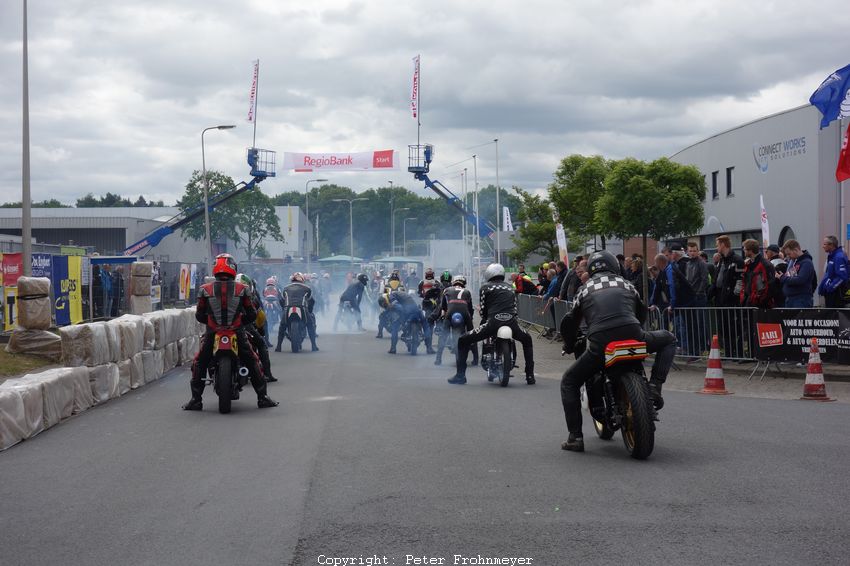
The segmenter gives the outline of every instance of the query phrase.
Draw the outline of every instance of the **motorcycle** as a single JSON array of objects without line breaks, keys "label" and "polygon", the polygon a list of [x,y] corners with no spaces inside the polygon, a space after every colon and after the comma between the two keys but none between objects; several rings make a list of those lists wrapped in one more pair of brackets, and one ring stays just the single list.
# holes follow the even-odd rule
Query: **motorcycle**
[{"label": "motorcycle", "polygon": [[[633,458],[641,460],[646,459],[652,453],[654,446],[655,423],[658,419],[642,362],[647,356],[646,343],[633,340],[611,342],[606,346],[604,368],[587,382],[582,400],[589,413],[599,439],[610,440],[618,430],[621,432],[625,447]],[[583,337],[576,343],[576,359],[584,350]]]},{"label": "motorcycle", "polygon": [[219,413],[226,414],[231,411],[231,401],[239,399],[241,389],[248,383],[250,373],[247,367],[242,366],[239,360],[236,333],[235,329],[221,328],[215,331],[213,349],[213,362],[209,365],[208,375],[204,382],[209,385],[213,385],[219,401]]},{"label": "motorcycle", "polygon": [[[466,324],[463,315],[458,312],[454,312],[449,320],[448,328],[442,327],[443,332],[448,331],[449,334],[446,338],[445,343],[451,353],[456,353],[459,338],[466,332]],[[443,325],[437,325],[438,328]]]},{"label": "motorcycle", "polygon": [[419,346],[423,338],[423,330],[421,322],[418,318],[409,318],[404,324],[401,339],[403,340],[407,347],[408,352],[412,355],[416,355]]},{"label": "motorcycle", "polygon": [[488,382],[497,381],[501,387],[507,387],[510,379],[510,372],[513,368],[515,359],[512,331],[511,326],[501,326],[497,331],[496,337],[485,338],[482,349],[481,366],[487,373]]},{"label": "motorcycle", "polygon": [[344,301],[339,307],[342,311],[341,316],[341,320],[345,326],[347,331],[351,332],[357,320],[357,314],[353,307],[349,301]]},{"label": "motorcycle", "polygon": [[304,318],[304,313],[301,307],[295,306],[291,306],[287,308],[287,335],[291,344],[291,351],[295,353],[299,352],[302,347],[303,341],[307,332],[306,322]]}]

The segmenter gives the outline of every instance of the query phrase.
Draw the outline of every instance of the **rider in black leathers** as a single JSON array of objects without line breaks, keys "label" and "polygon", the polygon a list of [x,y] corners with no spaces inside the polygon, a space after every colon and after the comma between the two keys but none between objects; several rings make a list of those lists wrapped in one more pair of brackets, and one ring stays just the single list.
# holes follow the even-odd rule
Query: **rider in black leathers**
[{"label": "rider in black leathers", "polygon": [[340,296],[339,303],[339,308],[333,324],[333,329],[335,332],[344,311],[344,303],[348,302],[355,312],[357,319],[357,326],[358,330],[363,330],[361,313],[360,309],[360,305],[365,288],[368,283],[368,276],[364,273],[360,273],[357,277],[346,289]]},{"label": "rider in black leathers", "polygon": [[[431,337],[433,334],[434,324],[431,318],[432,314],[438,310],[440,299],[443,289],[441,283],[435,280],[433,268],[426,268],[424,279],[419,282],[418,287],[418,294],[422,301],[422,307],[431,332]],[[429,339],[427,343],[428,349],[432,350],[432,339]]]},{"label": "rider in black leathers", "polygon": [[[441,295],[439,307],[431,314],[430,321],[442,325],[440,336],[438,340],[437,353],[434,365],[441,365],[443,351],[450,333],[451,319],[455,313],[461,314],[464,319],[466,332],[470,332],[474,328],[472,319],[474,310],[471,292],[465,288],[466,280],[464,276],[458,274],[453,281],[453,285],[445,289]],[[477,343],[471,345],[473,357],[472,366],[478,365],[479,360]]]},{"label": "rider in black leathers", "polygon": [[[588,272],[592,275],[577,294],[571,311],[561,322],[560,330],[564,341],[564,351],[569,354],[575,350],[579,327],[583,322],[587,327],[586,333],[587,343],[586,349],[563,375],[561,383],[562,402],[569,434],[568,440],[561,445],[564,450],[583,451],[582,419],[580,409],[580,387],[602,369],[605,346],[613,341],[634,339],[646,343],[648,352],[656,352],[650,380],[650,387],[656,408],[660,409],[663,404],[661,388],[671,367],[675,353],[676,341],[673,334],[666,330],[646,331],[641,327],[646,318],[647,310],[635,288],[620,275],[619,263],[614,255],[605,250],[592,253],[588,260]],[[591,411],[597,404],[591,399]]]},{"label": "rider in black leathers", "polygon": [[411,320],[418,320],[421,324],[424,336],[427,354],[434,354],[431,344],[431,330],[420,307],[411,295],[402,291],[395,291],[387,295],[388,308],[388,312],[392,313],[397,316],[393,317],[390,329],[391,333],[391,347],[388,353],[395,354],[400,331],[405,328],[405,323]]},{"label": "rider in black leathers", "polygon": [[284,288],[281,294],[280,302],[282,309],[281,319],[275,351],[280,353],[282,343],[288,323],[288,307],[299,307],[304,315],[309,338],[314,352],[319,350],[316,341],[316,321],[313,312],[315,304],[311,287],[304,280],[304,276],[296,271],[291,277],[291,283]]},{"label": "rider in black leathers", "polygon": [[[496,335],[499,328],[503,326],[510,326],[514,339],[520,341],[523,347],[526,380],[529,385],[536,383],[534,375],[533,343],[531,336],[517,324],[517,300],[514,288],[504,280],[504,266],[496,263],[488,266],[484,275],[487,281],[480,289],[480,305],[482,325],[459,338],[456,355],[457,373],[447,381],[452,384],[466,384],[466,361],[470,348],[477,342]],[[504,363],[511,363],[507,359]]]},{"label": "rider in black leathers", "polygon": [[[276,382],[279,380],[272,375],[269,355],[268,350],[266,332],[267,324],[258,325],[257,320],[253,323],[249,324],[244,327],[249,338],[260,360],[264,375],[267,382]],[[246,275],[241,273],[236,276],[236,281],[241,283],[248,288],[250,297],[253,305],[258,314],[258,321],[261,313],[264,320],[265,316],[262,299],[256,289],[256,282]]]}]

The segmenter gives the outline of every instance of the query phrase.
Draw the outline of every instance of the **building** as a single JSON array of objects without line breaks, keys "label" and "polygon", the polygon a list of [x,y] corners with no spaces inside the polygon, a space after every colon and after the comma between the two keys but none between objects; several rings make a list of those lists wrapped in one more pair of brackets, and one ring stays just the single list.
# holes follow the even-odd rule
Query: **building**
[{"label": "building", "polygon": [[707,193],[704,205],[705,224],[697,236],[702,249],[714,250],[716,235],[728,234],[737,249],[745,239],[751,238],[761,242],[760,195],[763,195],[770,226],[770,243],[781,244],[789,239],[795,239],[812,254],[816,266],[823,266],[825,259],[820,243],[825,235],[836,235],[841,243],[847,241],[847,216],[844,212],[841,187],[834,177],[845,125],[835,121],[827,128],[820,129],[821,114],[814,106],[806,105],[750,122],[708,138],[682,150],[670,158],[677,163],[695,165],[705,176]]},{"label": "building", "polygon": [[[95,208],[32,208],[32,235],[36,242],[47,244],[82,246],[104,255],[119,255],[128,247],[169,222],[181,211],[175,207],[99,207]],[[280,259],[286,257],[299,258],[313,251],[312,227],[299,207],[291,206],[275,206],[284,242],[268,241],[263,243],[271,258]],[[141,251],[148,260],[204,263],[207,256],[203,240],[197,241],[183,238],[179,230],[164,238],[158,246]],[[21,236],[21,209],[0,209],[0,234]],[[245,261],[248,255],[231,240],[218,240],[213,236],[213,244],[217,254],[225,251],[234,255],[238,261]]]}]

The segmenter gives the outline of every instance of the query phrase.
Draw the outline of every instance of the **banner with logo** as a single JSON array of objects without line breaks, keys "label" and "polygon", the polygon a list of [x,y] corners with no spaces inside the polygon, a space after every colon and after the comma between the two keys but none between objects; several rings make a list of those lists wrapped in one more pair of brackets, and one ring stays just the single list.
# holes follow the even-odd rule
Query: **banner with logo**
[{"label": "banner with logo", "polygon": [[378,150],[367,152],[328,153],[300,153],[288,152],[284,153],[283,169],[298,172],[327,171],[383,170],[392,170],[398,168],[398,153],[394,150]]},{"label": "banner with logo", "polygon": [[156,305],[161,303],[161,293],[162,289],[161,285],[151,285],[151,301],[152,305]]},{"label": "banner with logo", "polygon": [[569,261],[568,254],[566,237],[564,229],[557,215],[553,213],[553,220],[555,224],[556,232],[556,239],[558,246],[560,259],[569,267]]},{"label": "banner with logo", "polygon": [[763,196],[764,195],[760,195],[760,201],[761,211],[760,215],[761,219],[762,245],[765,250],[770,244],[770,234],[768,216],[765,208]]},{"label": "banner with logo", "polygon": [[[198,284],[197,277],[197,264],[191,264],[190,279],[190,292],[196,289]],[[191,299],[191,293],[188,298]]]},{"label": "banner with logo", "polygon": [[256,101],[258,82],[259,60],[255,60],[254,63],[252,84],[251,85],[249,97],[249,108],[247,120],[250,123],[254,122],[256,109]]},{"label": "banner with logo", "polygon": [[757,359],[765,361],[781,361],[806,362],[809,354],[812,338],[817,338],[821,359],[828,363],[850,363],[850,311],[842,309],[770,309],[757,311],[756,317]]},{"label": "banner with logo", "polygon": [[53,309],[57,326],[63,326],[71,324],[69,291],[72,284],[68,276],[68,256],[60,255],[54,255],[51,262],[52,266],[52,274],[51,274],[54,302]]},{"label": "banner with logo", "polygon": [[509,207],[505,206],[503,208],[503,220],[502,231],[513,231],[514,229],[512,223]]},{"label": "banner with logo", "polygon": [[414,67],[413,74],[411,96],[411,110],[413,118],[418,119],[419,113],[419,102],[420,80],[420,55],[413,58]]},{"label": "banner with logo", "polygon": [[18,278],[23,275],[23,262],[21,253],[4,253],[2,259],[3,281],[4,286],[11,287],[16,286]]},{"label": "banner with logo", "polygon": [[44,253],[32,253],[31,271],[33,277],[42,277],[51,278],[52,268],[52,255]]},{"label": "banner with logo", "polygon": [[821,129],[825,128],[835,119],[850,117],[850,64],[837,70],[827,77],[809,99],[810,103],[819,109],[823,116],[820,125]]},{"label": "banner with logo", "polygon": [[82,303],[82,256],[68,256],[69,306],[70,319],[72,324],[76,324],[83,321]]},{"label": "banner with logo", "polygon": [[178,300],[187,300],[189,296],[191,268],[189,264],[181,264],[180,268],[179,279]]},{"label": "banner with logo", "polygon": [[13,330],[16,322],[17,306],[17,287],[3,287],[4,322],[4,330],[8,331]]}]

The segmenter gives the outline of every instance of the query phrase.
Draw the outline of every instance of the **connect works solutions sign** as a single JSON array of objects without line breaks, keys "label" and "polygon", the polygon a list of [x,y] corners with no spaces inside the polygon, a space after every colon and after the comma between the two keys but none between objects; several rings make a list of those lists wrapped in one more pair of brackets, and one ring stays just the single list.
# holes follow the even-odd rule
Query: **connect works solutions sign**
[{"label": "connect works solutions sign", "polygon": [[762,145],[758,144],[753,144],[753,156],[758,169],[763,173],[767,173],[770,162],[777,160],[791,158],[806,154],[806,138],[803,136]]}]

